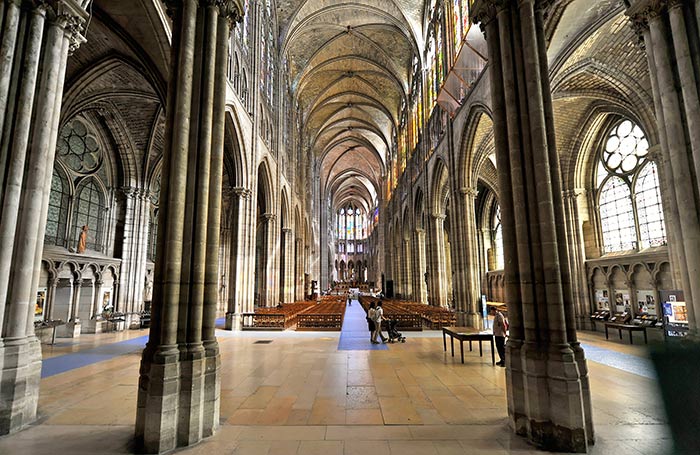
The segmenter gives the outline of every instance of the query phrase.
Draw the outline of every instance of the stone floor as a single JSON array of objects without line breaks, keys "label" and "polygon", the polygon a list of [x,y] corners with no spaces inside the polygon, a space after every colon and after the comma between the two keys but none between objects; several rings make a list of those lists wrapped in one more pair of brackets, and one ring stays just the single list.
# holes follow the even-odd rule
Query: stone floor
[{"label": "stone floor", "polygon": [[[212,439],[177,453],[200,454],[385,454],[524,454],[538,453],[506,427],[505,370],[491,365],[488,347],[482,359],[476,352],[465,354],[465,364],[443,352],[440,332],[404,333],[409,338],[405,344],[392,344],[385,350],[368,350],[339,350],[340,333],[251,332],[237,333],[219,331],[222,359],[221,429]],[[42,380],[38,423],[20,433],[0,439],[0,454],[57,454],[68,455],[129,453],[134,420],[139,352],[146,331],[131,331],[114,334],[85,335],[76,340],[62,340],[55,346],[45,346],[44,356],[54,362]],[[606,340],[599,334],[585,333],[581,340],[596,353],[596,361],[589,361],[597,441],[590,454],[669,454],[671,445],[654,377],[637,368],[647,364],[645,348]],[[269,339],[267,345],[255,342]]]}]

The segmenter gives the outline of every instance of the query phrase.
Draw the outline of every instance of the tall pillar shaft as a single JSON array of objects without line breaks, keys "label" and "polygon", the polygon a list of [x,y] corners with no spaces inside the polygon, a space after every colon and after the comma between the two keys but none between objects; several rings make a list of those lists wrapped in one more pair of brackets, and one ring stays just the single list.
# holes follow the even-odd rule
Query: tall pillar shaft
[{"label": "tall pillar shaft", "polygon": [[15,432],[35,420],[41,367],[41,351],[33,329],[34,302],[40,277],[44,235],[66,67],[69,51],[75,49],[84,39],[81,35],[88,15],[85,9],[87,1],[59,0],[53,2],[4,0],[0,9],[0,22],[2,29],[0,40],[0,435]]},{"label": "tall pillar shaft", "polygon": [[484,27],[488,46],[494,128],[505,258],[505,294],[510,322],[506,375],[509,413],[513,429],[539,446],[554,451],[585,452],[593,439],[586,361],[576,337],[564,213],[561,197],[561,179],[554,133],[552,101],[549,84],[542,8],[549,4],[538,0],[477,0],[473,7],[474,19]]},{"label": "tall pillar shaft", "polygon": [[436,306],[448,306],[446,266],[445,243],[444,223],[446,219],[446,215],[431,215],[431,222],[432,225],[430,230],[431,238],[430,247],[431,257],[429,271],[429,279],[430,283],[428,292],[430,304]]},{"label": "tall pillar shaft", "polygon": [[627,14],[643,38],[650,70],[657,123],[660,138],[662,179],[670,184],[665,189],[664,212],[671,215],[665,221],[669,228],[672,256],[676,263],[688,308],[688,316],[691,338],[700,339],[698,324],[700,317],[700,281],[696,278],[700,273],[700,140],[700,96],[698,92],[700,57],[690,49],[697,49],[700,44],[700,39],[694,26],[688,27],[688,21],[696,21],[700,14],[700,6],[697,1],[676,1],[662,2],[647,0],[634,0],[627,10]]},{"label": "tall pillar shaft", "polygon": [[413,254],[414,260],[414,299],[421,303],[427,303],[427,296],[426,279],[424,275],[426,272],[426,264],[425,233],[425,229],[416,229],[413,236],[414,240]]},{"label": "tall pillar shaft", "polygon": [[216,430],[219,418],[219,355],[214,330],[218,292],[218,264],[224,139],[225,91],[225,70],[231,21],[242,13],[239,2],[212,0],[172,0],[166,2],[173,21],[170,76],[166,106],[166,142],[160,199],[159,226],[150,336],[141,361],[135,436],[137,445],[146,453],[159,453],[196,443]]}]

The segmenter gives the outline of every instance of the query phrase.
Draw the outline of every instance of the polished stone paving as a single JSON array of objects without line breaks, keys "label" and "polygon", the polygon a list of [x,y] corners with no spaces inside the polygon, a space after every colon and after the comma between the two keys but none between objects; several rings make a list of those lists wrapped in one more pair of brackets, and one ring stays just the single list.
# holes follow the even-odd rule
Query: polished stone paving
[{"label": "polished stone paving", "polygon": [[[440,332],[407,333],[407,343],[388,345],[386,350],[338,350],[342,332],[249,332],[237,333],[218,331],[222,355],[221,428],[215,436],[194,447],[176,452],[190,454],[359,454],[380,453],[394,455],[431,454],[522,454],[539,453],[507,428],[504,368],[492,367],[489,356],[479,357],[477,352],[465,353],[465,364],[443,352]],[[123,342],[142,343],[146,331],[132,331],[115,334],[84,335],[79,339],[44,348],[45,358],[77,365],[75,358],[102,352],[110,355],[106,358],[42,378],[38,423],[17,434],[0,439],[0,454],[111,454],[131,452],[139,357],[139,349],[124,349]],[[647,359],[646,348],[607,340],[600,334],[586,333],[580,336],[593,355],[589,363],[597,441],[590,454],[668,454],[671,445],[662,406],[658,399],[657,382],[654,378],[628,371],[623,364]],[[271,340],[270,344],[254,344],[259,340]]]}]

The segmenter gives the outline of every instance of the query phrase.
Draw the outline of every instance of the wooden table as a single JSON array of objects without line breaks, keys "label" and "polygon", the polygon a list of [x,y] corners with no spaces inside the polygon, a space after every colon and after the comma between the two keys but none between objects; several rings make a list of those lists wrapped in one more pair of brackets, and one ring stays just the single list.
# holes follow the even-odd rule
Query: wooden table
[{"label": "wooden table", "polygon": [[454,357],[454,339],[456,338],[460,343],[461,362],[464,363],[464,352],[463,345],[464,341],[469,341],[469,348],[472,352],[472,341],[479,341],[480,356],[483,357],[482,341],[490,341],[492,362],[495,366],[495,359],[494,338],[492,332],[477,332],[474,328],[466,327],[443,327],[443,340],[444,350],[446,353],[446,335],[451,336],[451,349],[452,357]]},{"label": "wooden table", "polygon": [[622,330],[626,330],[629,332],[630,344],[633,344],[633,340],[632,331],[639,331],[643,332],[645,344],[648,344],[647,333],[645,326],[641,326],[629,324],[611,323],[605,323],[605,331],[606,339],[609,339],[609,335],[608,330],[610,328],[617,329],[619,333],[619,337],[622,341]]}]

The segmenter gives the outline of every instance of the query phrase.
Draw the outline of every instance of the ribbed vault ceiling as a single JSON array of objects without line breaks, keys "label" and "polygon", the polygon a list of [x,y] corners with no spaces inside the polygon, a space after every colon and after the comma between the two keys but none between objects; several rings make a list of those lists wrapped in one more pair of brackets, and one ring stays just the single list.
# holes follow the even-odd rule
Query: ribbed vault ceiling
[{"label": "ribbed vault ceiling", "polygon": [[400,112],[410,86],[413,64],[423,46],[422,32],[425,2],[406,0],[282,0],[277,2],[277,17],[280,26],[283,56],[286,60],[290,81],[303,118],[305,138],[317,160],[322,184],[337,206],[353,201],[371,210],[384,180]]}]

